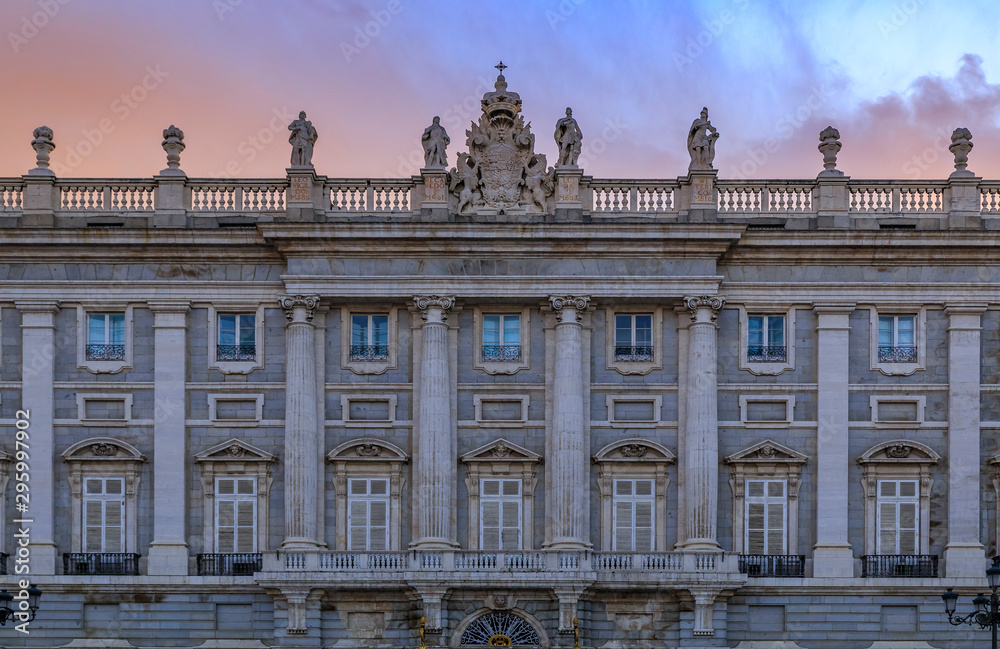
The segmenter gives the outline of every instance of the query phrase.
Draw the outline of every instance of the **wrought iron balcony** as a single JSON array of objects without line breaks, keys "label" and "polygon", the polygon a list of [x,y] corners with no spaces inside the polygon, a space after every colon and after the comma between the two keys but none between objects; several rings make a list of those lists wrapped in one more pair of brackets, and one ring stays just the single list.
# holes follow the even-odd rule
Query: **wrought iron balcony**
[{"label": "wrought iron balcony", "polygon": [[749,577],[804,577],[804,565],[805,557],[801,555],[740,555],[738,564],[740,572],[745,574]]},{"label": "wrought iron balcony", "polygon": [[616,362],[652,362],[654,359],[654,348],[651,346],[618,346],[616,345],[614,349],[614,358]]},{"label": "wrought iron balcony", "polygon": [[251,576],[262,569],[262,553],[221,553],[219,554],[198,554],[196,558],[198,576]]},{"label": "wrought iron balcony", "polygon": [[747,347],[747,362],[777,363],[786,361],[786,348],[784,345],[780,346],[767,346],[751,345]]},{"label": "wrought iron balcony", "polygon": [[482,362],[521,362],[521,345],[484,345],[482,347]]},{"label": "wrought iron balcony", "polygon": [[256,348],[255,344],[226,345],[220,344],[217,347],[217,361],[252,361],[256,360]]},{"label": "wrought iron balcony", "polygon": [[866,555],[861,557],[862,561],[862,577],[884,577],[911,578],[938,577],[938,557],[934,555]]},{"label": "wrought iron balcony", "polygon": [[9,555],[6,553],[0,553],[0,575],[9,575],[7,564],[8,564]]},{"label": "wrought iron balcony", "polygon": [[116,360],[125,360],[125,344],[87,344],[86,349],[87,360],[97,361]]},{"label": "wrought iron balcony", "polygon": [[139,554],[131,553],[70,553],[63,556],[64,574],[69,575],[138,575],[138,564]]},{"label": "wrought iron balcony", "polygon": [[350,357],[351,361],[364,362],[389,361],[389,349],[387,345],[352,345],[350,348]]},{"label": "wrought iron balcony", "polygon": [[917,350],[915,346],[884,346],[880,345],[878,348],[878,358],[879,362],[894,363],[913,363],[917,362]]}]

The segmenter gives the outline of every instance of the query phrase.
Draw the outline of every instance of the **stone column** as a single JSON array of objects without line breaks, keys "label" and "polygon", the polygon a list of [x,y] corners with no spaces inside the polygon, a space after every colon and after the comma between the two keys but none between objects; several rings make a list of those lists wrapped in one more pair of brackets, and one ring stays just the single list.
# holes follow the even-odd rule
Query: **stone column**
[{"label": "stone column", "polygon": [[854,577],[854,559],[852,549],[848,542],[848,471],[851,464],[848,442],[849,434],[848,404],[850,315],[854,309],[854,305],[818,305],[814,308],[818,318],[817,331],[817,486],[816,541],[813,558],[813,577]]},{"label": "stone column", "polygon": [[949,395],[948,414],[948,539],[944,556],[945,577],[950,578],[981,578],[985,561],[985,552],[980,537],[980,449],[981,315],[986,306],[970,307],[948,307],[944,310],[949,319],[948,338],[949,347],[948,358]]},{"label": "stone column", "polygon": [[454,297],[430,296],[416,296],[414,302],[422,317],[422,350],[418,390],[418,420],[414,435],[413,510],[416,517],[416,537],[412,544],[415,549],[435,549],[456,547],[455,507],[457,478],[456,440],[453,431],[451,415],[451,387],[447,314],[454,304]]},{"label": "stone column", "polygon": [[[688,330],[691,320],[690,312],[683,305],[674,309],[677,319],[678,368],[677,373],[677,476],[676,485],[678,501],[677,512],[686,512],[686,483],[684,479],[686,472],[686,448],[685,444],[688,367]],[[686,519],[685,515],[678,515],[677,520],[677,539],[674,549],[681,550],[687,538]]]},{"label": "stone column", "polygon": [[551,533],[544,547],[571,550],[589,549],[589,441],[586,437],[584,395],[584,378],[582,338],[582,316],[590,301],[590,297],[568,296],[553,296],[549,299],[556,318],[552,391],[552,411],[551,428],[547,441],[547,459],[546,512],[550,522],[546,529]]},{"label": "stone column", "polygon": [[176,487],[186,482],[188,449],[185,420],[186,339],[186,316],[189,310],[188,303],[149,303],[154,315],[154,419],[153,508],[153,538],[148,555],[148,575],[188,575],[188,547],[186,541],[187,491]]},{"label": "stone column", "polygon": [[[54,541],[54,468],[55,444],[53,427],[54,399],[55,315],[59,309],[56,302],[19,302],[16,304],[21,316],[22,342],[22,381],[21,400],[18,409],[27,411],[28,439],[24,441],[28,444],[30,456],[30,505],[27,513],[15,513],[13,527],[15,531],[21,527],[29,527],[31,548],[30,567],[32,574],[55,575],[57,550]],[[15,522],[23,518],[33,522],[23,524]],[[12,453],[16,450],[11,442],[10,449]]]},{"label": "stone column", "polygon": [[322,458],[316,455],[320,425],[317,409],[317,390],[315,329],[313,323],[313,314],[319,303],[319,296],[287,295],[278,299],[288,321],[286,328],[285,482],[285,538],[282,543],[282,549],[304,550],[320,547],[318,532],[318,483]]},{"label": "stone column", "polygon": [[687,342],[688,352],[684,433],[685,485],[684,512],[686,537],[682,550],[698,552],[717,552],[721,549],[717,541],[718,495],[718,469],[719,463],[718,442],[717,349],[717,318],[726,301],[716,296],[685,297],[685,304],[690,314]]}]

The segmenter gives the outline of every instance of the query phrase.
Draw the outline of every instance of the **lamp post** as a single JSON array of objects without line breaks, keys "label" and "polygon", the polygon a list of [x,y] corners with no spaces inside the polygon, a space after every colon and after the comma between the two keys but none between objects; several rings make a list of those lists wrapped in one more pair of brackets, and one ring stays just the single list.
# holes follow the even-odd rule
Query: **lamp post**
[{"label": "lamp post", "polygon": [[977,625],[982,629],[990,628],[992,636],[992,649],[998,649],[998,639],[997,630],[1000,623],[1000,597],[998,597],[998,588],[1000,588],[1000,556],[995,556],[992,561],[992,566],[986,570],[987,581],[992,595],[988,597],[981,593],[973,600],[975,611],[963,617],[955,615],[958,596],[950,587],[942,596],[946,612],[950,623],[957,626],[962,624]]},{"label": "lamp post", "polygon": [[[19,612],[11,607],[14,597],[5,589],[0,590],[0,626],[5,626],[7,620],[13,618],[15,614]],[[27,621],[34,621],[39,605],[39,601],[42,591],[32,584],[27,590],[27,599],[28,609],[30,616]]]}]

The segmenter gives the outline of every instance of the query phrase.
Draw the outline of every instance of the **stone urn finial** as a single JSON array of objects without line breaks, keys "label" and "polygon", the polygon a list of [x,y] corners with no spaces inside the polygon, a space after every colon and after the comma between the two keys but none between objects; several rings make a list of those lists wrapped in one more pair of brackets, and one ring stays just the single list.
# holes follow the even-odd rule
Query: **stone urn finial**
[{"label": "stone urn finial", "polygon": [[967,128],[961,127],[955,129],[951,136],[952,142],[948,149],[954,154],[954,160],[955,170],[950,176],[950,178],[975,177],[975,174],[967,169],[968,159],[968,155],[974,145],[971,141],[972,137],[971,131]]},{"label": "stone urn finial", "polygon": [[161,171],[161,175],[185,175],[179,168],[180,154],[187,146],[183,143],[184,135],[182,131],[174,125],[170,125],[167,129],[164,129],[162,146],[167,155],[167,168]]},{"label": "stone urn finial", "polygon": [[831,126],[827,126],[819,135],[820,143],[818,146],[819,151],[823,153],[824,159],[824,170],[818,174],[819,177],[840,176],[844,175],[842,171],[836,169],[837,156],[842,147],[842,143],[839,141],[840,135],[839,131]]},{"label": "stone urn finial", "polygon": [[36,153],[36,168],[29,170],[29,175],[54,175],[53,171],[49,169],[50,153],[54,150],[53,133],[52,129],[46,126],[41,126],[33,130],[33,138],[31,145]]}]

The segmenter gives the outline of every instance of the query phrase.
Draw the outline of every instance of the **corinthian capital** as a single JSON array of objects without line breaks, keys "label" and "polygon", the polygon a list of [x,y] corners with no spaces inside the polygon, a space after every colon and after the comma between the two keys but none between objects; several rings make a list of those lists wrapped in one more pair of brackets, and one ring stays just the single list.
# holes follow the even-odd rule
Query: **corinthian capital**
[{"label": "corinthian capital", "polygon": [[574,316],[567,321],[571,322],[578,321],[577,316],[580,312],[586,310],[590,302],[590,297],[586,296],[550,296],[549,300],[558,322],[563,322],[566,315],[565,309],[574,311]]},{"label": "corinthian capital", "polygon": [[725,299],[715,296],[689,296],[684,298],[685,306],[690,312],[694,322],[699,322],[698,315],[698,311],[706,309],[710,309],[710,318],[711,322],[716,322],[719,313],[725,305]]},{"label": "corinthian capital", "polygon": [[320,297],[317,295],[285,295],[279,297],[279,303],[288,321],[292,322],[294,318],[294,314],[296,307],[303,307],[305,310],[305,321],[311,323],[315,310],[319,304]]},{"label": "corinthian capital", "polygon": [[428,311],[431,309],[440,309],[442,323],[447,320],[447,316],[446,312],[452,308],[455,301],[455,297],[431,295],[432,296],[414,296],[414,302],[417,309],[421,312],[421,316],[424,321],[428,321]]}]

